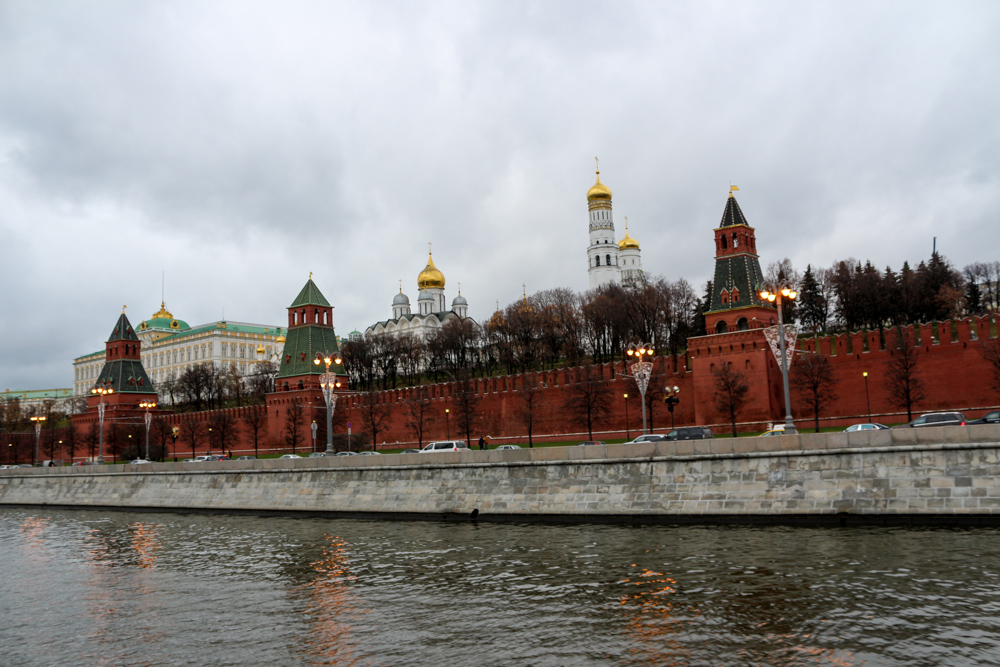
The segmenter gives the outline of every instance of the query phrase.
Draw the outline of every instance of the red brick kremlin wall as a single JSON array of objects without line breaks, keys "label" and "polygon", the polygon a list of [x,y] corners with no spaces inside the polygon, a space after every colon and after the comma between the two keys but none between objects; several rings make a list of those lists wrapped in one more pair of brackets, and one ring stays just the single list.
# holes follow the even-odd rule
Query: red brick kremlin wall
[{"label": "red brick kremlin wall", "polygon": [[[662,386],[678,386],[680,402],[674,413],[676,425],[709,424],[720,434],[729,428],[714,406],[714,367],[730,362],[746,375],[751,385],[750,402],[740,417],[740,430],[753,431],[784,419],[780,371],[760,329],[694,338],[690,341],[688,357],[656,357],[651,387],[662,399]],[[997,339],[997,315],[930,324],[909,329],[912,340],[919,341],[918,373],[928,395],[914,410],[918,412],[947,409],[965,410],[972,419],[1000,403],[1000,397],[990,389],[990,369],[982,353],[983,343]],[[873,421],[905,422],[906,414],[891,406],[885,387],[886,369],[895,352],[894,331],[886,330],[884,347],[877,331],[801,338],[797,354],[819,352],[829,356],[837,382],[838,399],[821,421],[822,426],[845,426],[869,418],[863,372],[867,371]],[[525,381],[542,387],[533,430],[538,441],[587,439],[586,427],[565,407],[572,386],[580,381],[584,369],[573,368],[477,380],[473,382],[480,397],[480,425],[476,434],[490,434],[494,445],[506,442],[527,444],[526,431],[516,415],[521,406],[518,390]],[[626,409],[623,394],[629,392],[627,433],[633,436],[641,431],[641,411],[637,387],[620,362],[595,367],[612,392],[612,412],[594,429],[597,440],[626,437]],[[311,445],[310,421],[326,419],[319,390],[271,393],[265,406],[228,409],[239,420],[251,410],[267,410],[267,445],[282,450],[287,410],[298,399],[305,407],[301,438],[306,447]],[[416,389],[382,391],[377,398],[390,406],[391,416],[387,430],[379,435],[378,446],[415,446],[413,432],[407,425],[406,402]],[[431,417],[425,431],[425,441],[445,438],[449,428],[444,409],[451,408],[450,437],[460,438],[452,384],[439,384],[426,387],[432,400]],[[342,394],[337,403],[338,424],[352,423],[354,433],[364,430],[358,395]],[[657,433],[670,428],[670,415],[661,400],[656,400],[650,420]],[[793,414],[800,429],[811,428],[812,417],[796,404],[793,390]],[[73,419],[81,429],[96,426],[96,413],[88,412]],[[230,449],[252,453],[252,437],[242,427],[241,444]],[[182,426],[180,415],[168,415],[170,425]],[[213,412],[198,413],[199,418],[209,423]]]}]

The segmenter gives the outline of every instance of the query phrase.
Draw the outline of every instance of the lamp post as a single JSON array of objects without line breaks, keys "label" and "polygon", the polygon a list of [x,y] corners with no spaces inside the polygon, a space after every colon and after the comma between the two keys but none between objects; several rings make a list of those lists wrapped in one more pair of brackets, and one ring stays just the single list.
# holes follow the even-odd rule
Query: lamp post
[{"label": "lamp post", "polygon": [[112,394],[114,392],[111,378],[107,378],[95,385],[90,392],[100,395],[100,401],[98,405],[99,427],[99,450],[97,464],[104,464],[103,451],[103,426],[105,409],[104,396]]},{"label": "lamp post", "polygon": [[446,408],[445,410],[446,416],[446,439],[450,439],[450,409]]},{"label": "lamp post", "polygon": [[151,415],[150,410],[157,408],[157,403],[154,401],[144,401],[139,403],[139,407],[145,410],[144,421],[145,421],[146,441],[146,446],[145,459],[149,461],[149,434],[151,422]]},{"label": "lamp post", "polygon": [[785,427],[784,432],[789,434],[796,433],[791,413],[788,373],[789,372],[784,329],[782,305],[783,299],[794,301],[797,297],[797,293],[789,284],[779,285],[761,285],[759,289],[759,295],[762,299],[776,304],[778,317],[778,337],[785,406]]},{"label": "lamp post", "polygon": [[652,363],[643,360],[645,356],[653,357],[654,351],[650,345],[644,344],[632,344],[627,351],[627,355],[638,360],[630,365],[631,371],[640,391],[642,401],[643,430],[643,434],[647,434],[647,424],[645,396],[652,369]]},{"label": "lamp post", "polygon": [[[314,361],[315,365],[325,364],[325,371],[320,377],[320,383],[326,406],[326,455],[330,456],[334,454],[332,442],[332,415],[336,405],[337,396],[334,392],[341,384],[335,373],[330,373],[330,365],[335,364],[339,365],[343,363],[339,355],[327,353],[317,353]],[[315,430],[314,432],[314,446],[315,444]]]},{"label": "lamp post", "polygon": [[34,461],[34,465],[38,465],[40,461],[40,435],[42,427],[42,423],[46,420],[46,416],[33,416],[29,419],[34,422],[36,439],[36,445]]},{"label": "lamp post", "polygon": [[865,381],[866,393],[866,397],[868,416],[868,422],[871,423],[872,419],[871,415],[870,396],[869,391],[868,376],[868,372],[864,370],[863,375]]},{"label": "lamp post", "polygon": [[630,440],[630,435],[628,413],[628,399],[629,395],[627,392],[623,394],[625,402],[626,431],[627,440]]},{"label": "lamp post", "polygon": [[665,395],[664,402],[666,404],[671,416],[671,429],[674,430],[674,408],[679,402],[677,395],[680,391],[680,387],[674,386],[665,388],[664,391]]}]

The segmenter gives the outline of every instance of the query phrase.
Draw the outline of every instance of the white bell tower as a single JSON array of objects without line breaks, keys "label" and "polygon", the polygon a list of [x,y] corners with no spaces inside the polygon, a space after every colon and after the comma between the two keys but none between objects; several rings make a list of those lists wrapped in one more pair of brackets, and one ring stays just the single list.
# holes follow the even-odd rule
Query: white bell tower
[{"label": "white bell tower", "polygon": [[589,190],[587,195],[589,214],[589,238],[590,242],[587,252],[589,266],[588,270],[590,290],[606,284],[621,282],[621,268],[619,262],[619,247],[615,239],[615,234],[612,211],[612,194],[610,189],[600,181],[599,163],[598,165],[596,183]]}]

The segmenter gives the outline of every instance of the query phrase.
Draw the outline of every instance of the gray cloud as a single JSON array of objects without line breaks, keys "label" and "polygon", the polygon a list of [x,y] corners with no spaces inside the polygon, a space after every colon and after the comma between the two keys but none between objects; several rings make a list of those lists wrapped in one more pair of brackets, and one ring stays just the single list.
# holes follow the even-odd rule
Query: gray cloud
[{"label": "gray cloud", "polygon": [[619,233],[626,214],[650,272],[701,283],[712,273],[712,238],[730,181],[739,185],[741,206],[757,232],[764,263],[788,256],[800,267],[853,256],[895,266],[928,257],[932,235],[954,264],[996,259],[980,240],[997,225],[999,105],[996,38],[1000,12],[994,3],[394,3],[123,3],[0,4],[0,281],[0,330],[9,354],[0,377],[2,387],[69,386],[72,357],[99,349],[123,302],[136,322],[158,308],[161,270],[167,273],[167,307],[193,325],[221,317],[278,324],[310,270],[334,305],[341,334],[386,317],[399,278],[411,296],[430,240],[452,296],[459,281],[477,319],[527,291],[563,286],[585,289],[586,191],[593,181],[593,155],[602,157],[602,178],[612,189]]}]

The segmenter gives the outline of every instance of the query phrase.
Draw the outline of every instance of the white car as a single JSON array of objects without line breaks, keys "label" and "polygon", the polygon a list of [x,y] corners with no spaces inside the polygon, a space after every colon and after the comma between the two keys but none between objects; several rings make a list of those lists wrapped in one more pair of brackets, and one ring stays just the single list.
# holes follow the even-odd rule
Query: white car
[{"label": "white car", "polygon": [[209,457],[208,455],[199,455],[194,458],[190,459],[185,459],[184,462],[202,462],[206,461]]},{"label": "white car", "polygon": [[456,440],[450,440],[446,441],[442,441],[432,442],[419,451],[421,454],[426,453],[451,452],[458,451],[468,451],[468,447],[464,441]]},{"label": "white car", "polygon": [[656,434],[645,434],[637,437],[633,440],[624,444],[632,444],[648,442],[653,442],[662,441],[666,439],[666,435]]},{"label": "white car", "polygon": [[145,459],[134,459],[136,460],[132,460],[128,463],[133,464],[142,464],[151,463],[153,462]]},{"label": "white car", "polygon": [[381,453],[377,451],[362,451],[358,453],[360,454],[358,455],[368,456],[377,455],[381,455]]},{"label": "white car", "polygon": [[496,447],[496,451],[505,450],[514,450],[521,449],[520,445],[512,444],[506,444]]},{"label": "white car", "polygon": [[296,454],[287,454],[280,457],[278,458],[283,459],[297,459],[304,458]]}]

